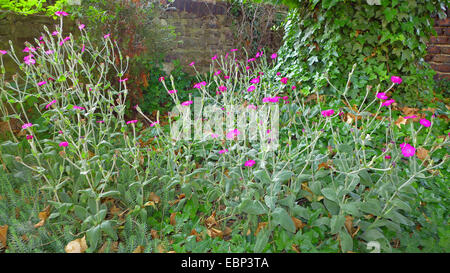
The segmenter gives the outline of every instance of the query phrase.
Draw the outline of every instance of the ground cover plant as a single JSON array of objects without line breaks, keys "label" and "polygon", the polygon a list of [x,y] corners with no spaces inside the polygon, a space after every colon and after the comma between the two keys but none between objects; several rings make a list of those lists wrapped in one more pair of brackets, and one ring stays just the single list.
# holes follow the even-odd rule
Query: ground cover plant
[{"label": "ground cover plant", "polygon": [[[448,156],[450,135],[446,109],[410,109],[410,113],[394,107],[393,90],[404,83],[401,75],[390,75],[376,86],[363,88],[361,102],[357,105],[348,99],[349,90],[359,65],[348,71],[344,88],[336,88],[332,78],[324,77],[339,99],[322,96],[319,85],[313,85],[308,96],[297,91],[296,80],[276,70],[280,57],[277,53],[261,51],[243,59],[234,58],[239,49],[231,49],[220,56],[212,56],[210,74],[198,74],[191,95],[180,88],[172,76],[158,76],[158,82],[175,106],[164,121],[158,112],[154,117],[147,117],[138,104],[133,108],[149,126],[145,128],[139,119],[127,119],[128,61],[110,33],[102,33],[100,47],[91,43],[84,24],[79,24],[80,40],[62,31],[62,18],[68,14],[59,10],[60,23],[56,29],[48,30],[24,48],[25,56],[18,56],[12,48],[0,50],[0,66],[5,58],[12,58],[21,69],[11,80],[6,79],[3,70],[0,78],[1,110],[5,121],[20,120],[21,129],[17,134],[11,127],[11,138],[0,144],[0,245],[4,252],[364,252],[447,252],[450,248],[448,221]],[[190,115],[194,124],[211,117],[197,116],[193,108],[201,100],[203,109],[216,106],[219,120],[236,115],[240,121],[251,122],[252,113],[256,113],[257,139],[248,138],[246,126],[230,123],[226,130],[204,126],[199,138],[173,139],[174,124]],[[280,127],[266,126],[274,117],[278,117]],[[194,59],[189,69],[196,69]]]}]

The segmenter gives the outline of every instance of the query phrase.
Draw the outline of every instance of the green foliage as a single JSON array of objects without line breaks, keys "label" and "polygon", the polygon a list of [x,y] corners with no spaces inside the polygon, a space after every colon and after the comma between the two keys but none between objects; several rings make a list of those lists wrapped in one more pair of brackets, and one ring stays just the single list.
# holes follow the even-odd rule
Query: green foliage
[{"label": "green foliage", "polygon": [[324,78],[328,77],[340,90],[345,87],[348,73],[351,71],[353,64],[357,63],[359,68],[352,78],[352,85],[348,94],[358,102],[362,97],[358,90],[364,90],[368,84],[374,86],[382,82],[382,88],[388,87],[390,76],[401,76],[404,81],[402,85],[392,91],[394,99],[406,104],[423,106],[418,98],[432,98],[433,78],[434,72],[424,60],[426,53],[426,42],[434,32],[432,15],[438,13],[440,17],[445,15],[442,10],[446,1],[378,1],[381,5],[369,4],[364,0],[334,1],[303,0],[305,1],[281,1],[293,7],[285,23],[285,32],[284,43],[279,52],[280,58],[275,70],[284,72],[287,77],[296,79],[304,92],[311,92],[311,86],[316,86],[327,94],[337,94]]},{"label": "green foliage", "polygon": [[29,15],[37,13],[44,12],[49,16],[54,16],[54,12],[58,11],[68,4],[68,0],[63,0],[51,1],[55,3],[50,4],[45,0],[0,0],[0,9],[5,10],[11,11],[23,15]]}]

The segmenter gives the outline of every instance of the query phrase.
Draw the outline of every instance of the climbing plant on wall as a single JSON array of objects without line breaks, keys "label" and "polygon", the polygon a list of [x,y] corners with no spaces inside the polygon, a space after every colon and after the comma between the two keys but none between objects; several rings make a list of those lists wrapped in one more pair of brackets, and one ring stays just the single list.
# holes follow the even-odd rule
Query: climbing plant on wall
[{"label": "climbing plant on wall", "polygon": [[0,9],[10,11],[24,15],[28,15],[37,13],[44,12],[48,15],[53,16],[55,12],[61,9],[64,5],[69,4],[70,1],[66,0],[49,1],[43,0],[0,0]]},{"label": "climbing plant on wall", "polygon": [[277,71],[284,71],[286,76],[297,80],[302,92],[308,94],[315,86],[327,93],[338,95],[326,80],[325,75],[339,89],[346,85],[348,74],[356,63],[358,67],[354,73],[349,93],[356,101],[360,95],[357,90],[365,90],[366,85],[389,84],[387,80],[391,75],[401,75],[404,81],[402,85],[391,91],[394,98],[401,102],[415,104],[421,98],[432,95],[433,78],[434,72],[424,60],[426,53],[426,43],[431,35],[435,34],[432,16],[438,14],[440,18],[445,17],[445,7],[448,0],[410,0],[406,1],[376,0],[284,0],[275,2],[287,5],[291,8],[284,25],[285,33],[283,44],[279,52]]}]

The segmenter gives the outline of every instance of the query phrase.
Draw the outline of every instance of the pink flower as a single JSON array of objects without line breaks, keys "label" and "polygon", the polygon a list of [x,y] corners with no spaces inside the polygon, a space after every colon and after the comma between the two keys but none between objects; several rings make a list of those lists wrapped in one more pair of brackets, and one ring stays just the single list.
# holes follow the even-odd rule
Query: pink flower
[{"label": "pink flower", "polygon": [[329,117],[333,115],[334,113],[334,109],[328,109],[330,110],[325,110],[320,113],[325,117]]},{"label": "pink flower", "polygon": [[230,52],[234,52],[239,50],[238,49],[231,49]]},{"label": "pink flower", "polygon": [[277,72],[276,75],[279,76],[281,75],[281,72]]},{"label": "pink flower", "polygon": [[190,66],[194,66],[195,64],[195,62],[191,62],[189,65]]},{"label": "pink flower", "polygon": [[393,99],[389,99],[391,100],[388,100],[382,103],[382,106],[388,106],[395,102],[395,100]]},{"label": "pink flower", "polygon": [[249,62],[255,61],[255,58],[250,58],[252,59],[248,59],[248,63]]},{"label": "pink flower", "polygon": [[213,74],[215,75],[216,76],[217,76],[221,74],[221,70],[219,70]]},{"label": "pink flower", "polygon": [[6,50],[0,50],[0,54],[4,55],[8,53],[7,52]]},{"label": "pink flower", "polygon": [[61,147],[67,147],[68,146],[68,142],[64,141],[65,142],[62,142],[58,145]]},{"label": "pink flower", "polygon": [[193,103],[193,101],[186,101],[182,103],[181,104],[181,105],[186,106],[187,106]]},{"label": "pink flower", "polygon": [[223,79],[229,79],[231,77],[227,75],[223,77],[225,78]]},{"label": "pink flower", "polygon": [[194,88],[200,89],[202,85],[203,86],[206,86],[207,83],[204,81],[203,82],[197,83],[194,85]]},{"label": "pink flower", "polygon": [[164,77],[160,77],[158,80],[160,81],[158,82],[161,82],[165,80],[165,78]]},{"label": "pink flower", "polygon": [[250,81],[251,83],[256,84],[260,82],[260,80],[258,76],[257,78],[255,78]]},{"label": "pink flower", "polygon": [[52,34],[54,36],[58,35],[60,33],[57,31],[53,31]]},{"label": "pink flower", "polygon": [[227,150],[229,149],[223,149],[219,151],[219,154],[223,154],[229,151]]},{"label": "pink flower", "polygon": [[212,60],[216,60],[217,59],[217,55],[215,55],[210,59]]},{"label": "pink flower", "polygon": [[85,45],[83,43],[81,51],[83,53],[85,50]]},{"label": "pink flower", "polygon": [[376,97],[383,100],[387,100],[388,98],[385,93],[379,92],[381,93],[377,93]]},{"label": "pink flower", "polygon": [[280,81],[284,84],[287,84],[288,78],[284,77],[282,78],[281,79]]},{"label": "pink flower", "polygon": [[56,100],[52,100],[50,103],[45,106],[45,110],[46,109],[50,108],[51,105],[57,102]]},{"label": "pink flower", "polygon": [[425,127],[429,127],[431,126],[431,122],[429,120],[425,119],[420,119],[420,124],[424,126]]},{"label": "pink flower", "polygon": [[63,11],[56,11],[55,14],[57,16],[66,16],[69,14]]},{"label": "pink flower", "polygon": [[157,124],[159,124],[159,121],[156,121],[152,123],[151,122],[150,127],[153,127]]},{"label": "pink flower", "polygon": [[102,120],[99,120],[95,122],[99,123],[104,123],[104,121]]},{"label": "pink flower", "polygon": [[78,28],[81,30],[85,28],[85,25],[84,24],[80,24]]},{"label": "pink flower", "polygon": [[222,92],[223,92],[227,91],[227,87],[225,86],[219,86],[218,89]]},{"label": "pink flower", "polygon": [[402,82],[402,78],[397,76],[392,76],[391,78],[391,82],[393,83],[400,84]]},{"label": "pink flower", "polygon": [[386,159],[391,159],[391,156],[390,155],[386,155],[385,158]]},{"label": "pink flower", "polygon": [[258,107],[252,104],[251,104],[247,106],[249,107],[247,108],[251,109],[256,110],[257,108]]},{"label": "pink flower", "polygon": [[22,125],[22,129],[25,129],[30,127],[34,125],[31,123],[27,123]]},{"label": "pink flower", "polygon": [[247,65],[246,70],[249,70],[250,68],[250,66],[248,66]]},{"label": "pink flower", "polygon": [[111,35],[110,33],[106,34],[102,37],[105,39],[109,38]]},{"label": "pink flower", "polygon": [[271,56],[272,59],[276,59],[277,57],[277,53],[273,53]]},{"label": "pink flower", "polygon": [[287,96],[283,96],[282,99],[284,100],[288,100],[290,98]]},{"label": "pink flower", "polygon": [[250,85],[252,86],[248,87],[247,91],[249,92],[253,92],[254,91],[256,87],[254,85]]},{"label": "pink flower", "polygon": [[32,58],[33,56],[32,54],[24,57],[24,62],[28,65],[34,64],[37,62]]},{"label": "pink flower", "polygon": [[42,82],[38,82],[37,85],[40,86],[41,86],[47,83],[46,81],[40,81]]},{"label": "pink flower", "polygon": [[168,90],[169,95],[170,94],[173,94],[177,92],[177,90],[173,89],[175,90]]},{"label": "pink flower", "polygon": [[235,129],[231,131],[226,134],[226,138],[228,139],[232,139],[236,136],[240,135],[242,133],[237,129]]},{"label": "pink flower", "polygon": [[26,135],[26,139],[28,140],[33,139],[33,135]]},{"label": "pink flower", "polygon": [[291,87],[292,90],[295,90],[296,88],[295,84],[294,86]]},{"label": "pink flower", "polygon": [[400,145],[403,156],[408,157],[414,156],[415,155],[415,151],[416,149],[412,146],[411,145],[406,143],[404,143],[400,144]]},{"label": "pink flower", "polygon": [[218,134],[212,133],[211,136],[213,138],[217,138],[220,136]]},{"label": "pink flower", "polygon": [[269,99],[270,102],[274,102],[275,103],[279,102],[280,97],[276,96],[277,97],[273,97]]},{"label": "pink flower", "polygon": [[73,109],[78,110],[85,110],[85,108],[83,107],[77,106],[73,106]]},{"label": "pink flower", "polygon": [[252,167],[255,163],[255,161],[253,160],[250,160],[246,161],[244,165],[247,167]]},{"label": "pink flower", "polygon": [[54,52],[53,50],[49,50],[44,52],[48,55],[55,53]]},{"label": "pink flower", "polygon": [[119,79],[119,82],[125,82],[129,79],[127,78],[123,78],[125,79]]},{"label": "pink flower", "polygon": [[127,121],[126,124],[132,124],[137,123],[137,120],[129,120],[131,121]]},{"label": "pink flower", "polygon": [[405,116],[404,119],[413,119],[418,117],[415,115],[411,115],[413,116]]}]

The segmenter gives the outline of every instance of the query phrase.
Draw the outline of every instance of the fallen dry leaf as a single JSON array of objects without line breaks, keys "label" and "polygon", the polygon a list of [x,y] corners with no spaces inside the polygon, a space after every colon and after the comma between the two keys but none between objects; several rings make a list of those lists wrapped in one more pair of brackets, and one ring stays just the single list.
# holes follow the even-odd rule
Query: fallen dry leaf
[{"label": "fallen dry leaf", "polygon": [[176,225],[176,219],[175,221],[176,212],[172,212],[174,213],[171,213],[170,218],[170,224],[174,226]]},{"label": "fallen dry leaf", "polygon": [[143,253],[144,251],[144,247],[140,245],[131,253]]},{"label": "fallen dry leaf", "polygon": [[151,233],[152,239],[156,239],[159,238],[158,232],[156,230],[152,229],[150,233]]},{"label": "fallen dry leaf", "polygon": [[267,226],[268,222],[260,222],[258,225],[258,226],[255,232],[255,236],[257,236],[257,235],[260,231],[262,229]]},{"label": "fallen dry leaf", "polygon": [[305,226],[307,225],[303,223],[300,219],[293,217],[291,217],[295,225],[297,231],[301,229],[303,229],[304,225]]},{"label": "fallen dry leaf", "polygon": [[88,247],[87,248],[86,239],[84,235],[82,238],[79,238],[68,243],[65,248],[65,252],[68,253],[84,253]]},{"label": "fallen dry leaf", "polygon": [[[117,252],[118,248],[118,242],[113,242],[110,246],[110,251],[113,252]],[[103,253],[107,250],[108,244],[108,242],[105,242],[99,250],[98,253]]]},{"label": "fallen dry leaf", "polygon": [[232,229],[231,228],[227,226],[227,228],[226,226],[223,232],[223,235],[226,236],[230,235],[232,233]]},{"label": "fallen dry leaf", "polygon": [[160,201],[160,197],[153,192],[151,192],[149,196],[149,199],[147,200],[152,201],[156,204],[158,204]]},{"label": "fallen dry leaf", "polygon": [[221,238],[223,237],[223,232],[221,230],[214,228],[209,228],[211,229],[207,229],[207,234],[212,238],[218,237]]},{"label": "fallen dry leaf", "polygon": [[157,251],[160,253],[164,253],[165,251],[165,247],[164,249],[163,245],[159,244],[157,247]]},{"label": "fallen dry leaf", "polygon": [[291,249],[297,253],[301,253],[297,246],[294,244],[292,244],[291,248],[293,248]]},{"label": "fallen dry leaf", "polygon": [[34,225],[35,228],[38,228],[44,225],[47,218],[49,217],[50,213],[50,206],[47,206],[45,209],[38,214],[38,218],[40,219],[40,222]]},{"label": "fallen dry leaf", "polygon": [[422,147],[419,147],[417,150],[417,156],[421,161],[425,160],[428,156],[429,151]]},{"label": "fallen dry leaf", "polygon": [[407,121],[407,119],[406,119],[401,116],[399,116],[397,120],[394,122],[397,127],[400,128],[401,128],[401,125],[406,125]]},{"label": "fallen dry leaf", "polygon": [[2,225],[4,226],[0,226],[0,248],[6,248],[7,244],[7,235],[8,225]]},{"label": "fallen dry leaf", "polygon": [[345,218],[346,219],[344,224],[349,234],[352,235],[353,233],[353,220],[354,218],[352,216],[346,215]]},{"label": "fallen dry leaf", "polygon": [[205,224],[208,229],[213,227],[217,225],[217,221],[215,219],[216,212],[214,211],[210,217],[209,217],[205,220]]},{"label": "fallen dry leaf", "polygon": [[200,235],[195,229],[193,229],[190,234],[191,235],[195,235],[196,237],[196,241],[198,242],[202,240],[201,236]]}]

